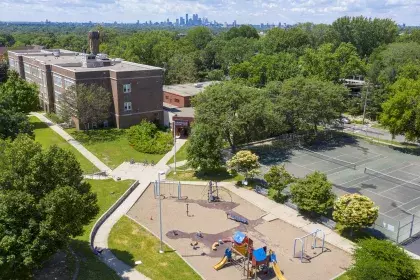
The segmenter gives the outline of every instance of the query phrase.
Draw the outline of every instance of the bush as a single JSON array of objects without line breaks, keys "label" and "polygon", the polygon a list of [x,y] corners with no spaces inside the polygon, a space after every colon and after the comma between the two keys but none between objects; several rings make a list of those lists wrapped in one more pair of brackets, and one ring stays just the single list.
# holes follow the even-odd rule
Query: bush
[{"label": "bush", "polygon": [[46,117],[55,123],[59,124],[65,122],[62,117],[61,117],[58,115],[54,113],[48,113],[47,112]]},{"label": "bush", "polygon": [[290,187],[292,202],[298,206],[300,211],[306,212],[326,215],[333,206],[335,198],[335,195],[332,191],[332,185],[327,179],[326,175],[322,173],[318,172],[313,173],[309,174],[304,178],[298,180]]},{"label": "bush", "polygon": [[267,181],[271,196],[276,202],[284,203],[287,198],[282,192],[287,186],[296,179],[285,169],[284,165],[279,165],[277,166],[272,166],[268,172],[264,175],[264,179]]},{"label": "bush", "polygon": [[357,247],[353,256],[353,261],[354,263],[348,274],[351,279],[387,280],[391,279],[396,280],[413,280],[417,279],[419,275],[413,260],[400,248],[396,245],[386,240],[366,239],[359,242]]},{"label": "bush", "polygon": [[336,222],[341,224],[343,228],[347,228],[352,230],[358,230],[364,227],[370,226],[374,223],[378,216],[379,209],[370,198],[359,194],[347,194],[340,197],[334,204],[334,208],[333,217]]},{"label": "bush", "polygon": [[168,152],[172,149],[173,141],[172,135],[171,133],[159,131],[156,125],[153,123],[143,120],[139,125],[133,126],[128,130],[127,135],[130,145],[136,150],[140,152],[152,154],[163,154]]}]

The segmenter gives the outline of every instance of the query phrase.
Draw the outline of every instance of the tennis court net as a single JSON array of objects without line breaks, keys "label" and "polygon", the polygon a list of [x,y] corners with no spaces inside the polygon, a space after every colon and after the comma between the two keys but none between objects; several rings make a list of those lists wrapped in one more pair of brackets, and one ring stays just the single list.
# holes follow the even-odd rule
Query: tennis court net
[{"label": "tennis court net", "polygon": [[366,167],[364,173],[370,175],[374,176],[378,178],[386,180],[396,184],[410,187],[414,189],[420,190],[420,184],[418,184],[408,181],[389,175]]},{"label": "tennis court net", "polygon": [[308,149],[301,146],[300,149],[304,152],[315,157],[340,165],[344,166],[344,167],[352,169],[356,169],[356,164],[351,162],[346,161],[336,158],[325,155]]}]

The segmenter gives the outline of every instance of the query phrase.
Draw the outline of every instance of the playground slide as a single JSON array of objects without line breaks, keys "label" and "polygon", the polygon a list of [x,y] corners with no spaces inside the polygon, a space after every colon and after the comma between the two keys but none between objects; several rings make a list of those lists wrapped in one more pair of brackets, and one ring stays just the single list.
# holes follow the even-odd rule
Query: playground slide
[{"label": "playground slide", "polygon": [[227,263],[228,259],[225,255],[222,260],[214,266],[215,271],[216,270],[219,270]]},{"label": "playground slide", "polygon": [[283,275],[281,271],[279,265],[278,267],[277,263],[274,262],[273,265],[273,269],[278,280],[286,280],[286,279]]}]

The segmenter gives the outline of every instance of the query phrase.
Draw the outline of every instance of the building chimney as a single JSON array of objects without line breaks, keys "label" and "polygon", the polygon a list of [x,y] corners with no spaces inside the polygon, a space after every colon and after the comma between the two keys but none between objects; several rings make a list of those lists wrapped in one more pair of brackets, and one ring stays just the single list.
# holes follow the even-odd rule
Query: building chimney
[{"label": "building chimney", "polygon": [[99,41],[100,35],[99,31],[90,31],[88,34],[89,42],[90,52],[95,55],[99,53]]}]

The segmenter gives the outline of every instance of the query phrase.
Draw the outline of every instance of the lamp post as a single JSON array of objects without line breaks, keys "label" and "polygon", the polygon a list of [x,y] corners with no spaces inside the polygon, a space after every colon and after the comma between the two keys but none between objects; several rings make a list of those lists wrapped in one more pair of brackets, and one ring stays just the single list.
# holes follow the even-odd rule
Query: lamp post
[{"label": "lamp post", "polygon": [[174,136],[173,136],[174,138],[174,174],[176,174],[176,122],[177,121],[173,120],[173,128],[174,134],[173,132]]},{"label": "lamp post", "polygon": [[369,91],[369,83],[367,83],[367,88],[365,96],[364,104],[363,113],[363,119],[362,123],[364,126],[365,122],[365,118],[366,112],[367,102]]},{"label": "lamp post", "polygon": [[161,183],[160,179],[160,175],[164,175],[166,173],[162,171],[159,171],[158,174],[158,188],[159,206],[159,213],[160,231],[160,246],[159,253],[164,253],[163,248],[163,243],[162,238],[163,240],[162,225],[162,203],[160,183]]}]

